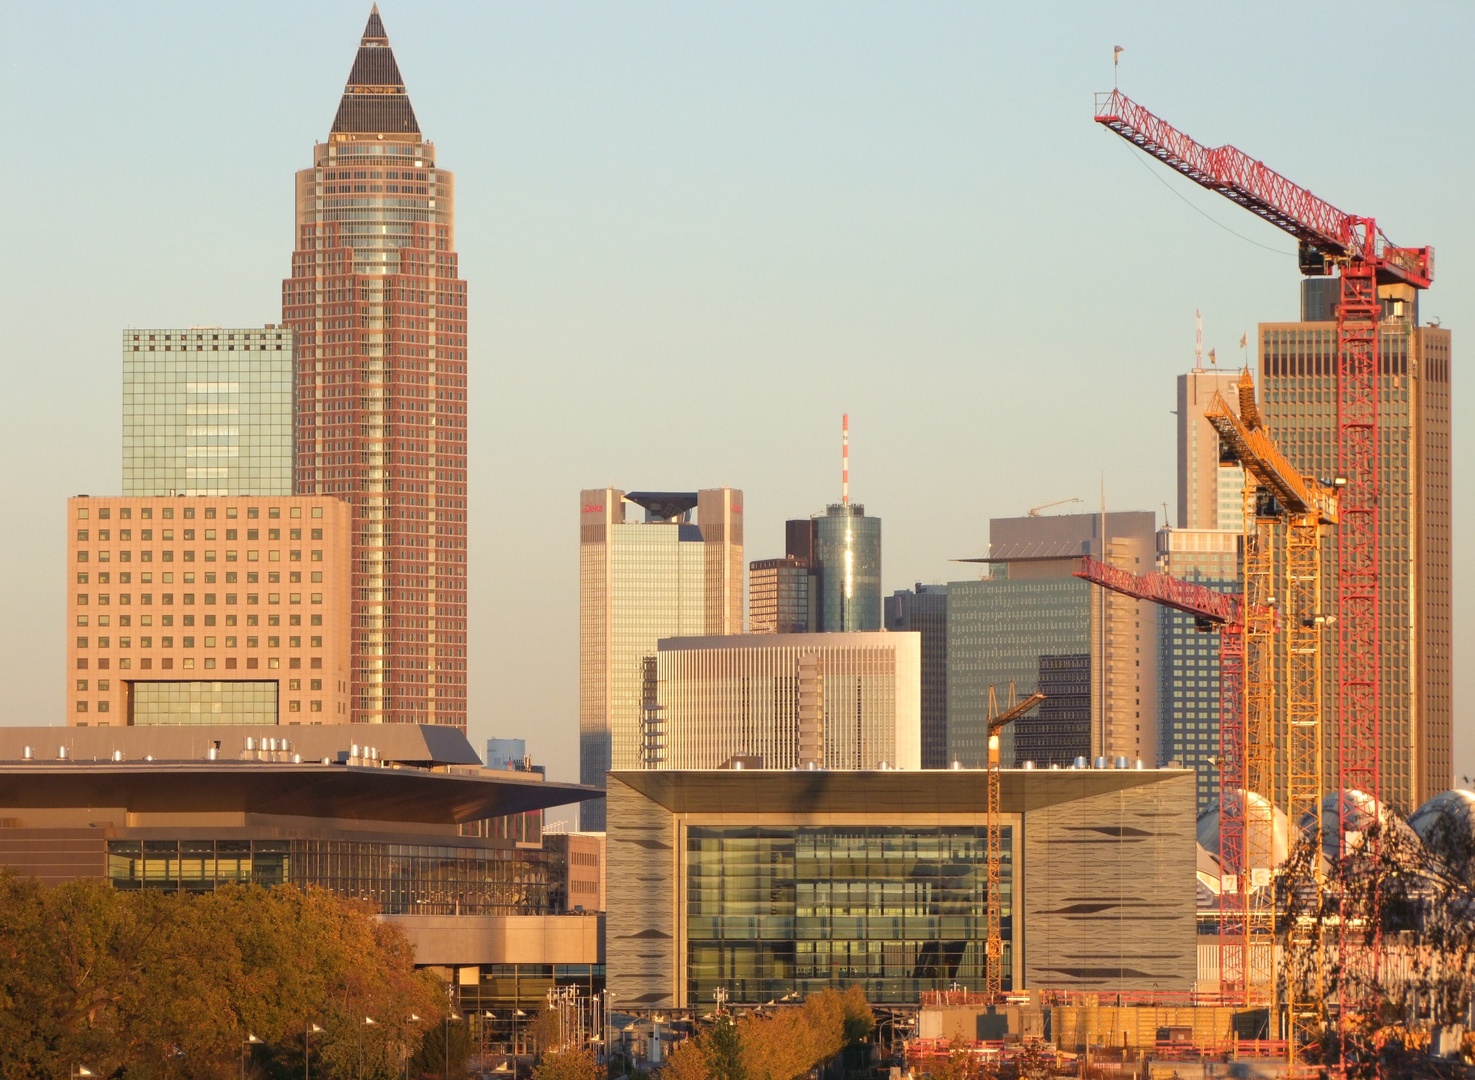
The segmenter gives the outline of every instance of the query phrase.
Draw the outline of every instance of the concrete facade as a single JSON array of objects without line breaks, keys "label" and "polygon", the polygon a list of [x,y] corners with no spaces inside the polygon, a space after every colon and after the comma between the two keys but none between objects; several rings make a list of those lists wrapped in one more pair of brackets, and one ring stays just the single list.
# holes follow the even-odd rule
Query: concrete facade
[{"label": "concrete facade", "polygon": [[74,726],[215,723],[342,724],[350,722],[349,590],[350,508],[333,497],[201,496],[188,498],[74,497],[67,502],[67,722]]}]

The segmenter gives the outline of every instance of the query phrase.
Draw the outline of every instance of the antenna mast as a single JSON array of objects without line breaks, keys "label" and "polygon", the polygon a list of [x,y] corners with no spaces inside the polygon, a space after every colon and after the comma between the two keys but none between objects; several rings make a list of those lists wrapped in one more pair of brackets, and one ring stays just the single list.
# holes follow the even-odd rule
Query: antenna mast
[{"label": "antenna mast", "polygon": [[1195,312],[1196,328],[1195,359],[1195,370],[1203,370],[1203,353],[1202,322],[1201,313],[1197,308]]},{"label": "antenna mast", "polygon": [[848,414],[842,414],[842,504],[848,505],[849,501],[848,488],[849,484],[848,449]]}]

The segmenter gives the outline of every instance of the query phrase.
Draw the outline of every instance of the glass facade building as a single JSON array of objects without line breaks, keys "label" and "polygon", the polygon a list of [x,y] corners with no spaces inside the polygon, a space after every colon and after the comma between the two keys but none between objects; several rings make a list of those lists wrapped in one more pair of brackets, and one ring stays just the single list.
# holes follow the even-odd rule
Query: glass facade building
[{"label": "glass facade building", "polygon": [[866,516],[863,505],[854,502],[828,505],[825,515],[814,518],[814,553],[818,582],[819,606],[817,629],[823,632],[875,631],[882,628],[883,613],[881,589],[882,550],[881,545],[881,519]]},{"label": "glass facade building", "polygon": [[[1092,599],[1090,584],[1069,576],[1015,580],[1008,575],[1008,566],[997,566],[991,578],[949,583],[948,674],[948,760],[959,760],[965,767],[984,767],[987,763],[988,689],[993,686],[1002,706],[1012,679],[1020,699],[1037,690],[1043,657],[1086,656],[1089,709]],[[1055,739],[1041,730],[1033,743],[1030,733],[1050,721],[1038,710],[1006,727],[1001,738],[1001,759],[1006,765],[1021,761],[1017,747],[1022,738],[1028,745],[1054,745]],[[1088,710],[1086,755],[1090,751]]]},{"label": "glass facade building", "polygon": [[[1451,331],[1418,323],[1417,295],[1384,299],[1378,383],[1379,621],[1380,651],[1381,797],[1391,808],[1406,813],[1452,784],[1451,399]],[[1298,323],[1266,323],[1259,326],[1260,406],[1271,434],[1289,461],[1305,474],[1328,478],[1338,474],[1336,327],[1326,308],[1331,280],[1306,279],[1303,291],[1303,320]],[[1323,650],[1324,757],[1327,790],[1335,788],[1339,678],[1335,647]],[[1324,611],[1337,610],[1337,531],[1332,528],[1323,538],[1322,591]],[[1335,629],[1326,640],[1335,644]]]},{"label": "glass facade building", "polygon": [[[584,490],[580,497],[580,782],[602,788],[608,769],[641,767],[642,732],[646,706],[653,703],[654,688],[647,685],[646,658],[655,656],[660,638],[739,634],[743,623],[742,492],[723,487],[690,493],[636,492],[628,495],[617,489]],[[581,828],[594,832],[603,828],[603,803],[591,802],[581,805]],[[627,511],[633,519],[638,508],[645,520],[627,520]]]},{"label": "glass facade building", "polygon": [[947,663],[948,589],[946,585],[917,583],[913,590],[899,590],[884,600],[885,624],[889,631],[915,631],[921,635],[921,767],[926,769],[947,767]]},{"label": "glass facade building", "polygon": [[314,145],[312,167],[298,171],[291,276],[283,282],[283,322],[298,332],[296,490],[305,494],[331,494],[352,503],[353,722],[428,723],[465,728],[467,700],[467,283],[460,279],[455,241],[455,176],[437,165],[435,144],[424,140],[378,10],[371,13],[327,139]]},{"label": "glass facade building", "polygon": [[[1193,616],[1165,607],[1159,609],[1159,757],[1195,770],[1199,812],[1218,805],[1218,766],[1211,760],[1219,753],[1220,688],[1219,633],[1199,631]],[[1159,569],[1175,577],[1222,592],[1237,593],[1244,589],[1240,571],[1241,533],[1210,530],[1163,529],[1158,535]]]},{"label": "glass facade building", "polygon": [[561,887],[551,871],[551,853],[539,849],[350,839],[186,839],[110,840],[107,848],[108,876],[115,888],[175,891],[208,891],[227,883],[288,884],[324,888],[336,894],[372,901],[383,914],[452,915],[546,914],[555,911],[554,894]]},{"label": "glass facade building", "polygon": [[133,681],[130,708],[131,722],[136,726],[155,724],[232,724],[249,725],[276,724],[278,719],[278,681],[243,681],[229,682],[189,682]]},{"label": "glass facade building", "polygon": [[295,334],[287,328],[226,329],[215,328],[127,330],[123,335],[123,493],[128,496],[219,495],[287,496],[293,494],[293,451]]},{"label": "glass facade building", "polygon": [[[872,1003],[915,1003],[922,991],[982,985],[986,976],[988,886],[986,829],[978,826],[878,826],[691,827],[686,830],[687,1001],[707,1002],[718,988],[726,988],[733,1002],[760,1003],[796,990],[804,994],[861,984]],[[1012,989],[1013,905],[1012,827],[1004,827],[1000,904],[1004,949],[1004,990]]]}]

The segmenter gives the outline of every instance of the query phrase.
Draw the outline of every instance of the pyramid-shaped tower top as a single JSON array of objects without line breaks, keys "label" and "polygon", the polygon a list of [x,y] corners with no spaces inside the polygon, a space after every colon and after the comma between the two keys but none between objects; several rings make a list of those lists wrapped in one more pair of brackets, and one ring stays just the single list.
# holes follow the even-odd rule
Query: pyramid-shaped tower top
[{"label": "pyramid-shaped tower top", "polygon": [[339,108],[331,129],[332,133],[396,134],[419,133],[418,125],[376,4],[372,8]]}]

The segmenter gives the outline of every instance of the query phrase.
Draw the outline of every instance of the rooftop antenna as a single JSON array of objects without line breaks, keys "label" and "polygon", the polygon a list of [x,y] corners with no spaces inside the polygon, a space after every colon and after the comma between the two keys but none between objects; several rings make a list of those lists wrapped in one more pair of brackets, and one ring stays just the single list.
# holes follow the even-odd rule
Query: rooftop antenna
[{"label": "rooftop antenna", "polygon": [[842,505],[849,505],[848,489],[849,485],[848,450],[848,414],[842,414]]},{"label": "rooftop antenna", "polygon": [[1195,370],[1203,370],[1203,346],[1202,323],[1201,313],[1197,308],[1195,312],[1196,328],[1195,359]]}]

